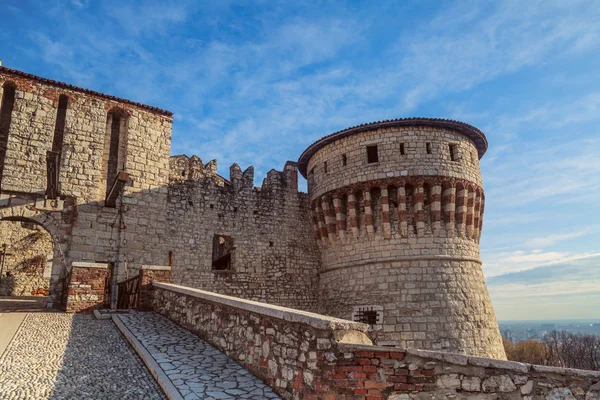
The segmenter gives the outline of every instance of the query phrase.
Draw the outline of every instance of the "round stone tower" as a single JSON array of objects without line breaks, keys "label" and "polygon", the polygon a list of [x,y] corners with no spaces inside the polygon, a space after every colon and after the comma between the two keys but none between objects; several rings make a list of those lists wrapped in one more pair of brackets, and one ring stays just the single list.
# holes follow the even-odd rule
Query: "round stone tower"
[{"label": "round stone tower", "polygon": [[314,228],[321,253],[320,290],[322,311],[333,316],[366,322],[371,326],[379,344],[395,344],[402,347],[449,351],[478,356],[506,359],[495,315],[483,277],[479,255],[479,240],[481,233],[484,198],[479,162],[488,147],[485,135],[475,127],[457,121],[421,118],[410,118],[361,125],[334,133],[319,140],[306,149],[299,159],[299,170],[307,180]]}]

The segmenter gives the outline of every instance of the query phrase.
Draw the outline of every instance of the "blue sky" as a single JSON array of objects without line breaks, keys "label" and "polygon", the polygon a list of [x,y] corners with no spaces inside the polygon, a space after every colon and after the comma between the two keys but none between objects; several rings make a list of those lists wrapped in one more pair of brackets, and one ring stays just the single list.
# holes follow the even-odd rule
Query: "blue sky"
[{"label": "blue sky", "polygon": [[491,146],[481,163],[486,193],[484,227],[481,245],[484,270],[498,319],[600,318],[600,23],[599,1],[463,1],[454,3],[428,0],[388,2],[186,1],[54,1],[0,0],[0,56],[6,66],[171,110],[175,113],[172,154],[196,154],[204,160],[218,159],[220,173],[227,177],[230,164],[255,165],[257,186],[270,168],[281,169],[287,159],[295,160],[305,147],[323,135],[360,123],[407,116],[457,118],[484,130]]}]

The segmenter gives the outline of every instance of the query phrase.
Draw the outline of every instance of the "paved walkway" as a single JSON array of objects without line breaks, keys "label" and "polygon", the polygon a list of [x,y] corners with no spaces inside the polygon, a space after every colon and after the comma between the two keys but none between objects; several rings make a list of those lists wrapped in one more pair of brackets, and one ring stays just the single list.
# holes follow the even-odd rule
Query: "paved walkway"
[{"label": "paved walkway", "polygon": [[177,325],[166,318],[154,313],[146,312],[133,312],[116,316],[136,339],[145,349],[166,375],[185,400],[200,399],[212,400],[217,399],[252,399],[259,400],[279,398],[271,389],[245,369],[218,350],[195,335]]},{"label": "paved walkway", "polygon": [[[5,351],[0,357],[0,400],[73,399],[165,399],[165,396],[141,360],[122,336],[110,320],[96,320],[90,315],[51,313],[31,313],[26,315],[19,329]],[[0,331],[7,329],[0,323]],[[2,319],[11,314],[3,314]]]}]

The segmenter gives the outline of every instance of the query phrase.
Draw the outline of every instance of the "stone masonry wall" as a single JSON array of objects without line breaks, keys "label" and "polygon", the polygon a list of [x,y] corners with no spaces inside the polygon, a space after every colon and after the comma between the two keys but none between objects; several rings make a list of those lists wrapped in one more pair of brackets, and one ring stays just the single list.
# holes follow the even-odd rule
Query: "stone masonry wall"
[{"label": "stone masonry wall", "polygon": [[0,296],[20,296],[43,295],[48,295],[52,262],[47,260],[53,258],[53,245],[51,235],[38,225],[31,224],[24,228],[19,221],[5,221],[0,223],[0,245],[7,243],[6,252],[7,252],[0,289]]},{"label": "stone masonry wall", "polygon": [[388,399],[392,400],[459,399],[487,400],[498,399],[543,399],[600,400],[600,372],[546,367],[450,353],[393,347],[372,346],[364,334],[365,325],[300,311],[253,302],[175,285],[155,283],[150,294],[152,308],[217,347],[268,384],[284,399],[333,400],[365,400]]},{"label": "stone masonry wall", "polygon": [[[260,188],[254,188],[252,166],[243,173],[235,163],[231,168],[229,181],[216,174],[216,161],[205,164],[197,157],[176,156],[171,159],[171,181],[169,186],[168,213],[168,249],[171,253],[172,277],[174,283],[254,300],[315,311],[318,307],[317,292],[317,270],[319,263],[319,252],[311,232],[307,196],[297,190],[297,169],[295,163],[287,162],[283,172],[271,170]],[[227,236],[233,240],[233,250],[231,256],[231,268],[227,270],[214,270],[212,264],[214,235]]]},{"label": "stone masonry wall", "polygon": [[[408,348],[424,348],[505,359],[505,355],[494,312],[485,284],[479,257],[479,242],[483,219],[484,199],[477,146],[471,139],[458,131],[437,126],[407,126],[374,128],[322,144],[316,143],[306,166],[313,227],[321,253],[320,286],[322,311],[341,318],[352,318],[364,310],[377,310],[377,321],[371,324],[371,335],[377,343],[395,344]],[[376,146],[377,159],[368,159],[369,146]]]},{"label": "stone masonry wall", "polygon": [[[4,84],[14,85],[16,89],[8,134],[0,138],[6,145],[1,179],[0,218],[13,218],[38,221],[60,241],[67,267],[78,261],[106,262],[116,264],[115,277],[119,280],[136,273],[142,264],[166,264],[169,256],[162,245],[166,234],[166,208],[172,117],[170,112],[5,68],[0,66],[0,99]],[[59,198],[53,201],[45,200],[47,173],[46,153],[51,150],[60,152],[59,175]],[[122,170],[130,175],[116,208],[106,207],[104,201],[111,168],[115,171]],[[60,125],[57,121],[61,96],[68,98],[63,133],[57,134]],[[67,274],[62,263],[61,270],[53,271],[53,297],[57,296],[60,289],[57,281]],[[118,149],[110,145],[111,135],[116,125],[110,123],[120,117]],[[0,125],[4,126],[9,122],[6,118]]]}]

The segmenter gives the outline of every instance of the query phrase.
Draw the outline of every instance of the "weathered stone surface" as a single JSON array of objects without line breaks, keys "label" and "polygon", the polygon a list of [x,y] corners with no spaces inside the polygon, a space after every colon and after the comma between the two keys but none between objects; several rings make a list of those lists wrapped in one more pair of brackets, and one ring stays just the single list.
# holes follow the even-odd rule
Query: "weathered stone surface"
[{"label": "weathered stone surface", "polygon": [[462,380],[462,389],[469,392],[477,392],[481,391],[481,379],[478,377],[474,377],[464,376]]},{"label": "weathered stone surface", "polygon": [[546,399],[549,400],[576,400],[576,397],[574,396],[569,388],[557,388],[552,390],[546,395]]},{"label": "weathered stone surface", "polygon": [[482,383],[482,390],[489,393],[492,392],[511,392],[517,389],[509,375],[499,375],[497,376],[491,376],[484,379]]},{"label": "weathered stone surface", "polygon": [[531,380],[528,381],[520,388],[521,394],[527,395],[531,393],[533,388],[533,381]]},{"label": "weathered stone surface", "polygon": [[445,389],[458,389],[462,386],[461,385],[460,375],[456,374],[446,374],[438,377],[436,383],[438,387]]}]

